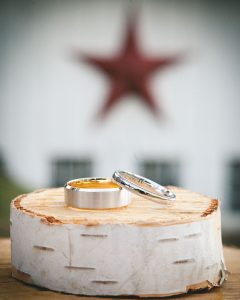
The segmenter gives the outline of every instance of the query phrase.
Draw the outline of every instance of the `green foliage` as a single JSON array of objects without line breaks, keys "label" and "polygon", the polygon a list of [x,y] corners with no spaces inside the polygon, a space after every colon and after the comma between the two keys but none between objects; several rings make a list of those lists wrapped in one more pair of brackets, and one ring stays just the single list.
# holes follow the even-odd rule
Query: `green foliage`
[{"label": "green foliage", "polygon": [[0,236],[9,236],[9,228],[10,208],[10,203],[12,199],[21,194],[23,194],[27,192],[27,190],[19,186],[11,181],[10,179],[3,175],[0,175]]}]

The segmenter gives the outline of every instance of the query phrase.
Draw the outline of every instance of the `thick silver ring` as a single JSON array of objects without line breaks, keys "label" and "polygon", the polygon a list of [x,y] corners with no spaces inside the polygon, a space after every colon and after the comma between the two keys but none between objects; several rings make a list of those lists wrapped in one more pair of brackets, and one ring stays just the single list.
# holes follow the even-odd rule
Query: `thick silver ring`
[{"label": "thick silver ring", "polygon": [[129,172],[123,171],[115,171],[112,177],[114,181],[125,189],[126,189],[133,193],[139,195],[137,196],[142,196],[152,201],[165,204],[172,203],[176,198],[175,194],[166,188],[159,184],[151,180],[146,178]]},{"label": "thick silver ring", "polygon": [[[91,177],[89,178],[85,178],[75,179],[70,181],[66,183],[64,187],[65,201],[66,205],[71,207],[85,209],[106,209],[117,208],[121,207],[126,206],[131,203],[131,196],[129,192],[120,186],[113,182],[113,180],[109,178]],[[97,185],[102,187],[91,188],[87,187],[87,185],[93,185],[93,183],[97,183]],[[78,188],[76,183],[80,183]],[[86,187],[81,187],[81,185],[86,185]],[[112,183],[113,187],[110,187]]]}]

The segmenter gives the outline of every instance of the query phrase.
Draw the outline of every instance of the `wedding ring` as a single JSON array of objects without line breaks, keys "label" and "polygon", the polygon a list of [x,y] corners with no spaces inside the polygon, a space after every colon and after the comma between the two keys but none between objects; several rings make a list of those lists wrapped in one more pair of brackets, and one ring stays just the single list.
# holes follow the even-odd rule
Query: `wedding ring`
[{"label": "wedding ring", "polygon": [[149,200],[159,203],[168,204],[172,203],[176,198],[175,194],[165,187],[151,180],[146,178],[129,172],[123,171],[115,171],[112,177],[114,181],[124,189],[125,189],[139,196],[143,196]]},{"label": "wedding ring", "polygon": [[85,209],[106,209],[117,208],[121,207],[126,206],[131,203],[131,195],[128,191],[117,184],[113,182],[113,180],[109,178],[92,177],[90,178],[84,178],[76,179],[68,181],[64,187],[65,201],[66,205],[71,207]]}]

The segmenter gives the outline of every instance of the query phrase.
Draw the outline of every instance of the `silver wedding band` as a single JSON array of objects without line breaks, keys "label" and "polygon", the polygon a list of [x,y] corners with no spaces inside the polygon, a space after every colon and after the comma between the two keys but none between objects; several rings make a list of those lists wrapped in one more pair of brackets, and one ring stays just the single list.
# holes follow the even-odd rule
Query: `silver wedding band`
[{"label": "silver wedding band", "polygon": [[85,209],[107,209],[123,207],[129,205],[131,201],[131,197],[130,192],[118,185],[112,188],[82,188],[80,187],[78,188],[71,185],[77,182],[81,184],[82,183],[91,183],[96,182],[104,185],[112,182],[113,181],[109,178],[90,177],[92,178],[85,178],[75,179],[68,182],[64,185],[65,201],[66,205],[71,207]]},{"label": "silver wedding band", "polygon": [[153,181],[142,176],[137,175],[129,172],[123,171],[115,171],[112,177],[114,181],[118,184],[123,188],[139,196],[142,196],[146,198],[151,201],[159,203],[168,204],[172,203],[176,198],[175,194],[165,187]]},{"label": "silver wedding band", "polygon": [[146,198],[151,201],[163,204],[171,204],[176,198],[175,194],[165,187],[147,178],[125,171],[115,171],[112,178],[104,178],[96,177],[75,179],[67,182],[65,186],[64,185],[65,201],[66,205],[70,207],[85,209],[107,209],[123,207],[129,205],[131,202],[131,197],[132,193]]}]

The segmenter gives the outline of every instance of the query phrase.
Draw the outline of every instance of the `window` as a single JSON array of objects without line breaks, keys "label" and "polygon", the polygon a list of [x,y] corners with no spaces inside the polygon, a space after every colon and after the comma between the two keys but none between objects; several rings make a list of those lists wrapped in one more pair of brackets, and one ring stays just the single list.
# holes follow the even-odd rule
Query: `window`
[{"label": "window", "polygon": [[230,205],[232,210],[236,210],[240,211],[240,160],[235,160],[230,163],[230,183],[229,187],[230,197]]},{"label": "window", "polygon": [[56,159],[53,163],[53,175],[52,182],[53,186],[62,186],[68,181],[72,179],[84,177],[91,177],[92,175],[92,161],[88,159],[71,159],[67,158],[65,159]]},{"label": "window", "polygon": [[141,164],[140,166],[141,170],[141,174],[145,177],[157,182],[164,186],[169,185],[178,185],[179,179],[178,181],[178,176],[179,166],[177,162],[173,161],[168,161],[148,160],[144,160]]}]

